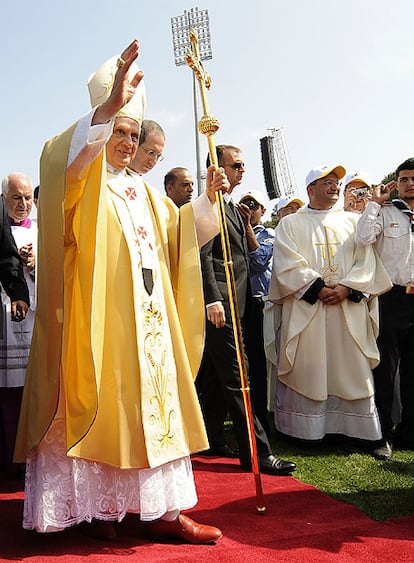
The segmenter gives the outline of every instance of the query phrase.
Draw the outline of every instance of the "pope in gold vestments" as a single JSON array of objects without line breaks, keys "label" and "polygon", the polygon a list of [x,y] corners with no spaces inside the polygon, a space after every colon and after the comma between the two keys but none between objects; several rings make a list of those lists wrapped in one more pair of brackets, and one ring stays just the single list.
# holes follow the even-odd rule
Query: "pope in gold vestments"
[{"label": "pope in gold vestments", "polygon": [[[96,157],[87,159],[82,177],[72,178],[68,164],[71,145],[81,123],[91,124],[92,112],[64,133],[47,143],[42,154],[39,207],[38,307],[24,396],[15,458],[30,461],[26,494],[30,497],[30,480],[40,487],[39,473],[49,471],[38,463],[37,456],[44,455],[44,460],[63,466],[62,479],[72,472],[77,460],[87,466],[90,474],[133,476],[128,485],[130,490],[141,471],[150,476],[159,468],[168,472],[169,464],[178,464],[192,453],[209,448],[202,417],[193,382],[201,357],[203,343],[204,313],[198,247],[218,232],[217,213],[206,194],[178,210],[173,202],[143,183],[142,178],[108,167],[105,156],[105,144],[112,131],[112,123],[94,140],[85,142],[86,152],[95,146]],[[93,509],[74,515],[73,498],[69,498],[62,510],[69,513],[57,522],[47,518],[39,524],[33,515],[39,508],[25,508],[25,527],[48,531],[93,518],[121,519],[130,506]],[[67,491],[57,487],[51,503],[56,504]],[[162,517],[162,509],[149,510],[147,519]],[[150,287],[144,281],[143,269],[152,271]],[[132,500],[133,512],[142,512],[142,505]],[[187,501],[174,507],[189,508]]]},{"label": "pope in gold vestments", "polygon": [[[137,358],[136,332],[131,269],[126,245],[119,233],[120,226],[108,199],[102,156],[92,163],[85,182],[73,186],[64,184],[68,148],[72,129],[46,145],[42,158],[42,199],[39,203],[40,246],[43,251],[39,262],[39,305],[19,436],[21,459],[44,435],[57,407],[60,368],[66,397],[67,452],[121,467],[149,467],[148,455],[158,457],[155,465],[208,447],[193,383],[203,344],[203,305],[200,282],[198,251],[191,205],[179,212],[167,198],[155,197],[147,186],[148,203],[154,214],[154,232],[156,236],[156,253],[160,266],[161,283],[167,296],[165,303],[169,326],[177,369],[177,390],[183,415],[175,411],[161,415],[162,410],[169,407],[155,394],[146,398],[147,402],[158,402],[160,418],[154,417],[152,449],[159,439],[163,445],[157,453],[147,450],[140,410],[135,407],[141,402],[138,378],[142,371]],[[183,428],[179,445],[174,442],[174,430],[170,427],[168,439],[162,426],[167,420],[175,427],[179,417],[192,423]],[[110,378],[111,392],[105,393],[107,378]],[[98,415],[101,408],[109,417],[102,420]],[[120,396],[115,396],[113,390],[119,385]],[[94,435],[93,443],[87,438],[91,431]],[[122,386],[115,381],[119,377],[123,378]],[[59,354],[61,340],[63,348],[61,360]],[[150,378],[148,365],[143,369]],[[90,444],[82,448],[84,438]],[[160,387],[170,382],[161,380]],[[158,311],[150,311],[155,319]],[[56,176],[60,176],[61,183],[59,187]],[[119,411],[118,404],[122,404],[122,415]],[[95,424],[100,427],[95,436]]]},{"label": "pope in gold vestments", "polygon": [[92,529],[102,539],[113,538],[116,533],[108,522],[98,525],[97,520],[121,520],[127,512],[139,513],[142,520],[152,521],[150,532],[165,537],[177,537],[191,543],[211,543],[222,536],[219,529],[195,523],[179,511],[193,506],[197,501],[189,454],[209,448],[193,381],[199,366],[203,344],[204,314],[198,248],[219,232],[214,192],[227,189],[228,183],[223,170],[208,170],[206,191],[193,202],[178,210],[172,201],[158,193],[126,168],[137,151],[143,108],[142,72],[133,66],[140,47],[135,39],[118,58],[114,56],[92,75],[88,82],[93,110],[64,133],[48,142],[43,151],[40,167],[38,286],[38,304],[15,457],[27,462],[23,527],[43,532],[56,531],[75,524],[94,521]]}]

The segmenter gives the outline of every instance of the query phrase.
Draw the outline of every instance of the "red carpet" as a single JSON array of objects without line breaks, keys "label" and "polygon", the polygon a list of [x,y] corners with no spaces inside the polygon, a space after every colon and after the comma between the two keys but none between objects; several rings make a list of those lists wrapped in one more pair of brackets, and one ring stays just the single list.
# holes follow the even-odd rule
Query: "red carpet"
[{"label": "red carpet", "polygon": [[303,484],[291,477],[262,476],[267,512],[262,516],[256,513],[253,475],[241,472],[236,461],[196,457],[193,462],[200,501],[191,514],[195,520],[215,525],[223,529],[224,537],[214,546],[150,543],[138,533],[135,519],[131,517],[118,526],[118,538],[112,542],[102,542],[84,536],[75,528],[56,534],[38,534],[21,529],[22,493],[20,483],[0,481],[0,561],[40,563],[71,563],[80,561],[120,563],[187,562],[217,563],[282,562],[356,562],[361,563],[414,561],[414,516],[380,523],[370,519],[354,507],[334,500],[313,487]]}]

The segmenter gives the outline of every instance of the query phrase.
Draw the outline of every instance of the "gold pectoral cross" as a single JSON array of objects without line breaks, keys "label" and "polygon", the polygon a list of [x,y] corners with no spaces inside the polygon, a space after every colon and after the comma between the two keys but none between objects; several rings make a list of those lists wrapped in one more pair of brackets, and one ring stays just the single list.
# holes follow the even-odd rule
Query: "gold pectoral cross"
[{"label": "gold pectoral cross", "polygon": [[322,278],[325,282],[333,282],[337,283],[339,279],[339,265],[334,263],[334,257],[336,253],[336,248],[334,248],[342,243],[336,240],[336,231],[329,227],[324,226],[324,231],[325,241],[321,243],[315,243],[316,245],[321,247],[321,254],[323,262],[323,266],[320,273]]}]

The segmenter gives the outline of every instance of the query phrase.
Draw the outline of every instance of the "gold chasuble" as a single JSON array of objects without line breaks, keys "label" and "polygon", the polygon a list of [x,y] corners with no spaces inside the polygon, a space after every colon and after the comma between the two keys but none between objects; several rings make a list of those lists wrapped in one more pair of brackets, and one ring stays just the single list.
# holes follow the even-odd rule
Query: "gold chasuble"
[{"label": "gold chasuble", "polygon": [[[24,461],[28,452],[37,446],[47,431],[58,410],[64,412],[67,454],[123,468],[155,467],[209,447],[193,381],[200,363],[204,336],[204,311],[198,249],[192,206],[188,204],[178,210],[168,198],[162,197],[139,179],[120,173],[119,178],[107,172],[103,150],[86,171],[81,181],[71,182],[65,175],[73,127],[46,145],[42,155],[39,208],[38,305],[16,449],[16,459]],[[153,289],[149,291],[144,286],[142,269],[149,267],[152,272]]]}]

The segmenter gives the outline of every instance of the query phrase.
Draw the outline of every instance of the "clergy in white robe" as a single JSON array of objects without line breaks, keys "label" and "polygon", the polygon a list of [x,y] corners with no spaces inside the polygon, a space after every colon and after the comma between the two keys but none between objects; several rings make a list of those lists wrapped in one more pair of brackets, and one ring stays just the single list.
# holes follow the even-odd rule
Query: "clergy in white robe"
[{"label": "clergy in white robe", "polygon": [[[195,543],[208,543],[222,536],[220,531],[211,526],[196,525],[179,512],[197,503],[189,454],[209,447],[193,382],[201,357],[203,341],[203,305],[198,247],[219,231],[214,192],[229,186],[223,171],[209,171],[206,191],[198,200],[178,211],[174,204],[125,169],[136,152],[143,107],[139,102],[141,73],[128,71],[138,53],[138,44],[134,41],[119,58],[104,63],[112,73],[112,89],[95,109],[44,147],[41,164],[38,313],[19,430],[18,457],[27,457],[24,527],[44,532],[58,530],[81,522],[122,520],[127,512],[139,513],[141,520],[153,522],[164,517],[164,523],[149,530]],[[112,537],[112,530],[106,526],[103,537]],[[90,85],[92,102],[97,101]]]},{"label": "clergy in white robe", "polygon": [[6,206],[10,222],[13,237],[22,260],[24,277],[29,291],[30,304],[25,317],[20,323],[12,320],[10,299],[3,288],[0,289],[2,310],[0,332],[0,444],[1,457],[0,464],[9,474],[19,474],[22,470],[22,466],[12,461],[24,384],[29,357],[34,321],[36,305],[36,294],[35,281],[37,246],[37,223],[29,218],[32,209],[33,199],[33,186],[31,181],[25,174],[13,173],[4,178],[2,182],[2,196]]},{"label": "clergy in white robe", "polygon": [[282,219],[276,230],[273,270],[269,296],[269,300],[282,305],[277,355],[277,378],[275,404],[275,425],[280,432],[293,437],[308,440],[320,440],[327,434],[338,434],[374,442],[382,437],[374,399],[372,369],[380,361],[376,341],[378,331],[377,300],[375,296],[390,289],[390,280],[372,247],[358,246],[355,241],[355,233],[358,216],[333,207],[339,196],[338,180],[346,173],[342,166],[332,167],[321,167],[309,172],[307,185],[310,203],[295,214]]}]

